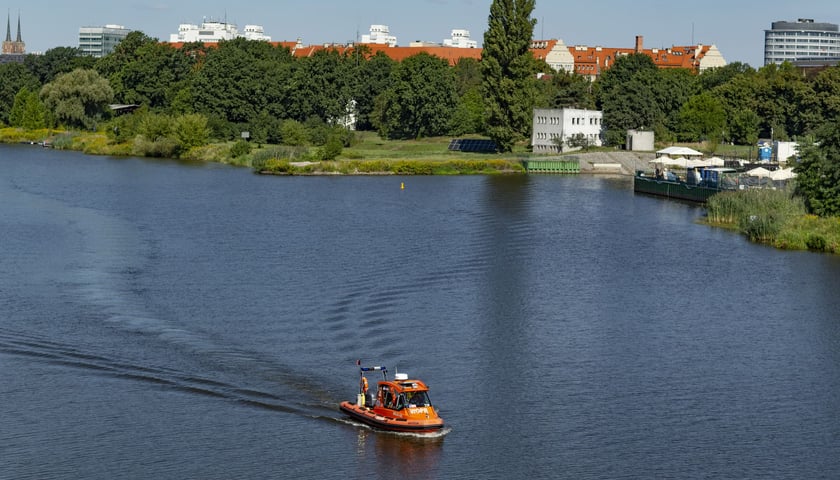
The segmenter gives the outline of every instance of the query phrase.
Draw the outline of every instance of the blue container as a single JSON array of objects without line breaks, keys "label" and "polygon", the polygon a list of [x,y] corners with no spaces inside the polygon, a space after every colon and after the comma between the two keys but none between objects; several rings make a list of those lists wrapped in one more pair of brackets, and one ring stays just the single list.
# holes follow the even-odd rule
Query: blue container
[{"label": "blue container", "polygon": [[771,160],[772,156],[772,147],[768,146],[763,146],[758,149],[759,156],[759,160],[762,161],[768,162]]}]

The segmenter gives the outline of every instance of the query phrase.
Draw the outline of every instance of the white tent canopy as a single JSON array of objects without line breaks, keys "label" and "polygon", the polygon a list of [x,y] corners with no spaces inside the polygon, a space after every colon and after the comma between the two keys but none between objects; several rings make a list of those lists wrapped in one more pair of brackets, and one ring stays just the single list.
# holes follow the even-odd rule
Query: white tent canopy
[{"label": "white tent canopy", "polygon": [[688,160],[682,157],[672,158],[667,155],[663,155],[653,160],[649,161],[649,163],[656,164],[661,164],[665,166],[678,167],[686,168],[688,164]]},{"label": "white tent canopy", "polygon": [[757,167],[746,172],[747,175],[761,178],[762,177],[770,177],[770,171],[762,167]]},{"label": "white tent canopy", "polygon": [[657,155],[664,155],[685,156],[689,157],[696,156],[703,156],[702,153],[687,147],[672,146],[666,148],[662,150],[656,151]]},{"label": "white tent canopy", "polygon": [[770,172],[768,176],[773,180],[785,180],[790,179],[795,177],[797,175],[793,172],[793,168],[784,168],[786,169],[775,170],[777,171]]}]

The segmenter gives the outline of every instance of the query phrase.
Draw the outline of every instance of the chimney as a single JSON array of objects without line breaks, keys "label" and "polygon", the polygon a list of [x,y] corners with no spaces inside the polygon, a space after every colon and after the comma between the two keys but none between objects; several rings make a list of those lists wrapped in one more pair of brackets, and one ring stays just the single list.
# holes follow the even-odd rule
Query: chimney
[{"label": "chimney", "polygon": [[639,35],[638,34],[635,38],[635,53],[642,53],[643,49],[643,36]]}]

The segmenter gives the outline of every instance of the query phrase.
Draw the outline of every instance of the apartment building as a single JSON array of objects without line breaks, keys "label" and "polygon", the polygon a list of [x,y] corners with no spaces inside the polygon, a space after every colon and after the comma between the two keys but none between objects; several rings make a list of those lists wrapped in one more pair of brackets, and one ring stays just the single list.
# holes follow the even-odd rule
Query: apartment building
[{"label": "apartment building", "polygon": [[779,21],[771,23],[771,29],[765,31],[765,46],[764,65],[780,64],[786,61],[793,62],[807,60],[827,60],[840,58],[840,32],[837,24],[816,22],[812,19],[801,18],[796,21]]}]

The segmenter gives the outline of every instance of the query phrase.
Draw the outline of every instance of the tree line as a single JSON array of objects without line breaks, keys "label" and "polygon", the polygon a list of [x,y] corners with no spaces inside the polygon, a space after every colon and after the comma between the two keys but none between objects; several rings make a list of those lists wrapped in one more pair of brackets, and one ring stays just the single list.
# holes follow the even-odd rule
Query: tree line
[{"label": "tree line", "polygon": [[[79,50],[63,46],[39,55],[28,55],[23,63],[0,64],[0,123],[27,128],[62,126],[89,130],[109,119],[108,103],[139,104],[148,112],[170,115],[198,114],[206,117],[213,139],[234,139],[244,130],[261,142],[282,142],[280,124],[286,120],[340,124],[352,114],[357,129],[377,131],[388,139],[406,139],[432,136],[476,134],[512,138],[501,143],[519,142],[529,137],[531,108],[593,108],[603,110],[608,145],[622,145],[626,129],[650,129],[660,141],[753,144],[760,138],[784,140],[805,138],[840,115],[840,69],[833,67],[808,77],[790,64],[764,66],[757,70],[739,62],[697,74],[685,69],[658,69],[648,55],[634,54],[621,57],[593,83],[572,73],[557,72],[527,53],[527,40],[520,44],[515,56],[507,58],[514,40],[510,36],[486,43],[483,61],[463,59],[451,68],[448,61],[421,52],[398,63],[381,53],[371,55],[363,45],[341,53],[336,49],[322,49],[310,57],[295,58],[287,48],[241,38],[211,46],[190,43],[177,48],[134,31],[111,54],[99,59],[79,55]],[[507,95],[493,107],[488,100],[487,82],[498,82],[494,89]],[[505,115],[517,117],[516,121],[498,121]],[[514,132],[494,132],[515,125]]]},{"label": "tree line", "polygon": [[[386,139],[412,139],[435,136],[485,135],[495,140],[503,152],[530,137],[532,109],[573,107],[603,110],[607,145],[622,146],[627,129],[655,130],[657,141],[753,144],[759,139],[814,141],[826,125],[836,124],[840,110],[840,68],[832,67],[810,76],[789,64],[765,66],[757,70],[740,62],[698,73],[683,69],[658,69],[650,57],[640,53],[622,56],[594,82],[572,73],[554,71],[528,51],[535,23],[531,16],[534,0],[493,1],[481,61],[464,58],[451,67],[448,61],[422,52],[398,63],[380,52],[374,55],[363,45],[350,49],[323,49],[308,57],[296,58],[288,48],[239,38],[214,45],[186,44],[177,48],[134,31],[110,54],[100,59],[83,56],[77,48],[59,47],[40,55],[27,55],[23,63],[0,64],[0,124],[31,129],[62,126],[71,129],[104,130],[116,140],[146,141],[149,150],[168,157],[203,142],[236,140],[246,130],[252,142],[294,145],[325,145],[353,141],[342,127],[352,117],[358,130],[376,131]],[[111,103],[141,105],[138,113],[114,117],[107,109]]]}]

